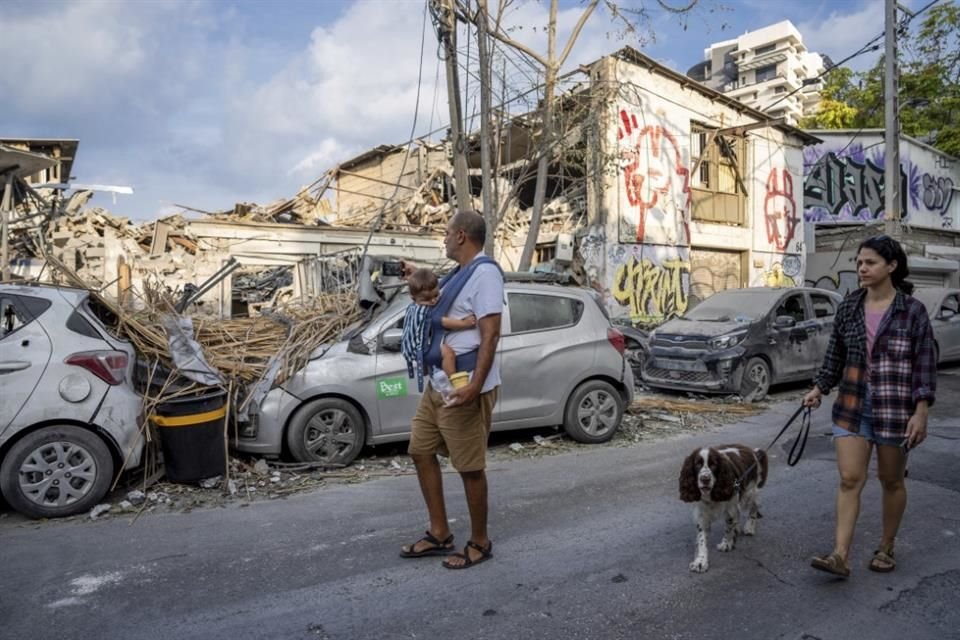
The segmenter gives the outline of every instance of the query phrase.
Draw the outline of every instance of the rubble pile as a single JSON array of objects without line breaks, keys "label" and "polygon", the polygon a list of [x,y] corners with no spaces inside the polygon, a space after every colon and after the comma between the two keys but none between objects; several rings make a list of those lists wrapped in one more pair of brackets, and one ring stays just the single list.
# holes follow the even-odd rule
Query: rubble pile
[{"label": "rubble pile", "polygon": [[385,204],[372,201],[337,214],[334,220],[337,226],[350,227],[370,228],[375,225],[380,230],[405,230],[414,229],[442,233],[450,217],[451,207],[442,194],[444,179],[450,172],[438,169],[430,173],[426,179],[409,194],[405,193]]}]

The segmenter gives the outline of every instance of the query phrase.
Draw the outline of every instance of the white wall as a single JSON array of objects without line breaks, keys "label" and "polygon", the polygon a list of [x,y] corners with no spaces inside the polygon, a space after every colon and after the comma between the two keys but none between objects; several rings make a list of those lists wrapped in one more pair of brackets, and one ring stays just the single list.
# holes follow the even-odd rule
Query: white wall
[{"label": "white wall", "polygon": [[[884,218],[883,183],[885,148],[882,130],[858,134],[852,131],[817,131],[813,134],[825,140],[823,144],[807,148],[804,153],[804,218],[809,222],[821,223],[880,220]],[[900,138],[901,171],[901,202],[905,202],[904,221],[915,227],[960,229],[960,160],[947,156],[908,138]]]},{"label": "white wall", "polygon": [[651,322],[684,311],[690,288],[690,247],[743,251],[749,268],[743,285],[774,283],[782,285],[803,284],[803,223],[800,211],[802,156],[798,140],[786,141],[783,132],[764,127],[748,133],[746,223],[743,227],[690,221],[691,120],[718,127],[753,124],[755,119],[713,100],[701,92],[638,65],[607,59],[595,67],[594,83],[613,83],[621,89],[600,118],[604,125],[600,156],[607,159],[611,167],[602,172],[598,215],[578,244],[585,267],[595,286],[605,292],[608,309],[614,316],[630,316],[634,321]]}]

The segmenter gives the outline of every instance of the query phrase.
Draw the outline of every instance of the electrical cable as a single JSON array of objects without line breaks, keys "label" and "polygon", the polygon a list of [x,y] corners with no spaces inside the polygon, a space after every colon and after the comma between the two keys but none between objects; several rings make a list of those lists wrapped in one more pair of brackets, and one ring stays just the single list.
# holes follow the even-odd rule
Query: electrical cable
[{"label": "electrical cable", "polygon": [[[425,0],[424,5],[421,36],[421,43],[419,59],[419,65],[414,112],[410,135],[403,161],[400,168],[397,181],[393,193],[388,200],[385,200],[377,216],[371,226],[361,254],[360,265],[362,265],[366,257],[373,234],[379,227],[387,207],[396,197],[400,189],[402,177],[410,156],[416,130],[420,103],[426,35],[426,28],[428,8],[430,0]],[[360,282],[358,277],[358,288]]]}]

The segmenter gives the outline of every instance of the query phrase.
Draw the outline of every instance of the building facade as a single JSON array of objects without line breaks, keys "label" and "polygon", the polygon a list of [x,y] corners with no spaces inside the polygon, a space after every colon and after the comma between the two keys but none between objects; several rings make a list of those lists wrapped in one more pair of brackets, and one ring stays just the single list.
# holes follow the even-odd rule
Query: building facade
[{"label": "building facade", "polygon": [[804,46],[801,34],[790,21],[783,21],[754,31],[748,32],[737,38],[711,44],[705,51],[705,59],[687,71],[690,77],[768,114],[773,117],[784,117],[789,124],[797,124],[802,117],[814,114],[820,100],[820,84],[816,79],[830,61],[819,54],[810,52]]},{"label": "building facade", "polygon": [[804,146],[819,140],[795,128],[770,122],[766,115],[665,67],[629,47],[590,66],[591,82],[601,86],[617,85],[618,90],[602,109],[598,161],[614,164],[594,167],[597,179],[589,182],[590,224],[582,232],[577,246],[593,285],[607,293],[607,307],[613,316],[628,316],[635,324],[656,324],[687,309],[719,290],[755,285],[796,286],[804,281],[803,217],[800,209]]},{"label": "building facade", "polygon": [[[859,241],[868,236],[889,231],[884,198],[885,146],[883,129],[867,130],[827,130],[810,132],[824,141],[804,149],[803,217],[807,224],[808,250],[807,283],[846,292],[856,288],[855,251]],[[957,286],[960,252],[960,161],[910,137],[901,136],[899,147],[900,161],[900,181],[901,239],[908,250],[912,280],[918,285]]]}]

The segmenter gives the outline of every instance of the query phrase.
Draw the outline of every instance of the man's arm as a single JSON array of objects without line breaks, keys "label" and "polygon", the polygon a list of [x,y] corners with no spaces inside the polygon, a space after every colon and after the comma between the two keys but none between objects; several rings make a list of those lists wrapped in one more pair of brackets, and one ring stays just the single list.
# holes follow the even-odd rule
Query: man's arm
[{"label": "man's arm", "polygon": [[484,383],[492,367],[500,336],[501,314],[497,313],[482,317],[478,322],[481,340],[478,350],[477,363],[471,382],[467,386],[453,392],[448,406],[456,406],[471,403],[479,396]]}]

